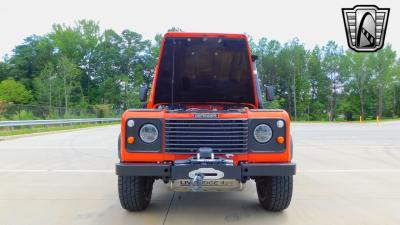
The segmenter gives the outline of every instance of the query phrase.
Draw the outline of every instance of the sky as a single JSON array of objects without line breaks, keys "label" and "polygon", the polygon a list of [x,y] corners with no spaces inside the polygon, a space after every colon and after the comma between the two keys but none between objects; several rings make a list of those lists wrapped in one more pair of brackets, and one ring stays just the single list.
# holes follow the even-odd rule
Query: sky
[{"label": "sky", "polygon": [[127,29],[140,33],[147,39],[152,39],[158,33],[163,33],[173,26],[179,27],[185,31],[200,32],[247,33],[257,40],[262,37],[285,42],[297,37],[308,49],[312,49],[315,45],[323,45],[332,40],[347,48],[346,36],[341,12],[341,8],[350,8],[358,4],[373,4],[379,7],[391,8],[386,37],[385,44],[390,43],[396,51],[400,53],[400,1],[342,0],[323,1],[313,0],[296,1],[282,0],[265,1],[259,0],[199,0],[195,1],[183,0],[145,0],[141,1],[127,0],[115,0],[109,1],[91,0],[0,0],[0,58],[12,54],[12,49],[23,42],[24,38],[33,34],[42,35],[50,32],[54,23],[63,23],[69,25],[73,25],[75,21],[82,19],[91,19],[99,22],[102,30],[111,28],[118,32]]}]

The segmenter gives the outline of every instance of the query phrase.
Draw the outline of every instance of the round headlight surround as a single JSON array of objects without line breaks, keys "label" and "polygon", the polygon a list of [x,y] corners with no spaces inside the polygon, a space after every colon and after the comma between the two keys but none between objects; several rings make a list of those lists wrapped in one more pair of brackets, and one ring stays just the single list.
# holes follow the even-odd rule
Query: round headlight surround
[{"label": "round headlight surround", "polygon": [[258,142],[262,144],[264,144],[271,140],[273,135],[273,133],[272,128],[268,125],[263,123],[258,125],[254,128],[253,135],[254,139]]},{"label": "round headlight surround", "polygon": [[148,123],[149,124],[145,124],[140,128],[139,135],[141,140],[146,143],[151,143],[155,142],[158,138],[158,133],[159,133],[157,128],[155,125]]}]

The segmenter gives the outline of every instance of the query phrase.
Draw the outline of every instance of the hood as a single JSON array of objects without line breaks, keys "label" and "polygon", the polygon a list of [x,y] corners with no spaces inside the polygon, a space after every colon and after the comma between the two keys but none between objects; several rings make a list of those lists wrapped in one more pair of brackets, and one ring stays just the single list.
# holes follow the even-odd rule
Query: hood
[{"label": "hood", "polygon": [[155,87],[154,104],[197,103],[213,103],[217,102],[230,103],[245,103],[255,105],[254,86],[252,76],[251,67],[246,40],[242,38],[196,38],[166,37],[163,47]]}]

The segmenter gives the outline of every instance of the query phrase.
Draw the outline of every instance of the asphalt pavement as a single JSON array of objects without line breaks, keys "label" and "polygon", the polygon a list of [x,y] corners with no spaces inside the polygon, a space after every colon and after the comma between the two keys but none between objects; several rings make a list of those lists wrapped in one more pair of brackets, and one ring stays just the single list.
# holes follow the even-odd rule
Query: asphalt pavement
[{"label": "asphalt pavement", "polygon": [[247,183],[243,192],[218,193],[173,193],[161,182],[156,182],[151,205],[146,211],[138,213],[127,212],[120,207],[117,190],[117,177],[114,172],[114,165],[117,161],[117,136],[119,132],[119,126],[109,126],[6,140],[0,141],[0,225],[71,225],[80,224],[85,225],[154,224],[183,225],[206,224],[214,225],[225,224],[271,224],[364,225],[400,225],[400,122],[383,122],[379,123],[297,123],[292,126],[294,142],[294,160],[297,164],[298,172],[294,179],[294,190],[292,202],[288,209],[279,213],[268,212],[259,207],[254,182]]}]

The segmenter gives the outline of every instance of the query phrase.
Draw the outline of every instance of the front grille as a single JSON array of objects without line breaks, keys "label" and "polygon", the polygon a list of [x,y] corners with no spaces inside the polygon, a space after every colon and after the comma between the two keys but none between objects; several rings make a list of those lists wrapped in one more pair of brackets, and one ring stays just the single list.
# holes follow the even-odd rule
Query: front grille
[{"label": "front grille", "polygon": [[199,119],[195,120],[189,119],[167,119],[165,125],[165,130],[166,140],[165,144],[167,152],[186,153],[197,152],[200,147],[211,147],[215,153],[243,152],[247,151],[248,127],[248,121],[245,119]]}]

